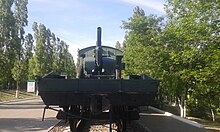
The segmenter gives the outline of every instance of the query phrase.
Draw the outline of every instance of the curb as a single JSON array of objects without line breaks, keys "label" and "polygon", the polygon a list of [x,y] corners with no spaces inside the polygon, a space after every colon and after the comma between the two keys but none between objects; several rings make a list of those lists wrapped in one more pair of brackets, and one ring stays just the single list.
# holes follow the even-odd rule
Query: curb
[{"label": "curb", "polygon": [[7,101],[0,102],[0,104],[3,104],[10,103],[23,101],[36,99],[40,97],[38,96],[36,97],[29,98],[19,99],[15,100]]},{"label": "curb", "polygon": [[199,128],[204,128],[203,125],[197,122],[185,119],[185,118],[180,117],[168,112],[166,112],[157,108],[150,106],[147,107],[152,110],[163,114],[167,116],[169,116],[180,121],[191,125]]}]

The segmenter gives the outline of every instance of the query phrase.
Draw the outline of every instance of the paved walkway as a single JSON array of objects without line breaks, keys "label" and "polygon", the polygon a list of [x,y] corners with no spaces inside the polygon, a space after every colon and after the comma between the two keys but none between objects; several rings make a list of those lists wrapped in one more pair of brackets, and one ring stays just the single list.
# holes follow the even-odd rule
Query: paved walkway
[{"label": "paved walkway", "polygon": [[0,105],[0,131],[3,132],[28,132],[32,131],[43,132],[47,132],[49,128],[58,123],[59,119],[58,121],[55,117],[57,112],[49,110],[46,111],[45,120],[41,122],[44,105],[45,106],[42,101],[39,96],[39,98],[35,98],[30,100],[25,100],[12,102],[2,103]]},{"label": "paved walkway", "polygon": [[[39,96],[39,98],[35,98],[30,100],[15,101],[15,102],[0,103],[0,132],[29,132],[33,131],[42,132],[47,132],[49,129],[51,127],[58,123],[59,119],[58,121],[55,117],[57,112],[51,110],[47,110],[45,117],[45,121],[41,121],[44,105],[42,101]],[[202,128],[198,128],[182,122],[164,114],[162,114],[155,112],[151,110],[144,110],[142,111],[140,120],[138,122],[150,132],[208,132],[208,130]]]},{"label": "paved walkway", "polygon": [[148,110],[145,109],[140,115],[142,116],[138,122],[149,132],[209,132],[209,131],[203,128],[199,128],[188,124],[180,121],[164,114],[158,113],[154,111],[148,109]]}]

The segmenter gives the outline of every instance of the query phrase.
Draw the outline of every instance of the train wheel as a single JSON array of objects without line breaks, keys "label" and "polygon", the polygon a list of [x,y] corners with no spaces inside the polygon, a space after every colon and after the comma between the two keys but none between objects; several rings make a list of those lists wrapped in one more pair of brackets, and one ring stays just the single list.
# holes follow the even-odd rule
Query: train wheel
[{"label": "train wheel", "polygon": [[79,122],[75,119],[69,119],[69,123],[71,132],[77,132],[77,122]]},{"label": "train wheel", "polygon": [[118,132],[126,132],[127,125],[127,121],[125,120],[119,120],[117,123],[117,128],[118,126],[117,131]]},{"label": "train wheel", "polygon": [[69,112],[69,106],[61,106],[61,109],[62,107],[64,112]]},{"label": "train wheel", "polygon": [[[71,132],[77,132],[77,127],[78,119],[73,117],[70,117],[69,119],[69,123]],[[71,114],[75,115],[79,115],[80,114],[80,110],[79,106],[75,105],[74,105],[70,107],[70,110]]]},{"label": "train wheel", "polygon": [[122,132],[126,132],[127,125],[127,121],[126,120],[122,120],[122,123],[123,127]]}]

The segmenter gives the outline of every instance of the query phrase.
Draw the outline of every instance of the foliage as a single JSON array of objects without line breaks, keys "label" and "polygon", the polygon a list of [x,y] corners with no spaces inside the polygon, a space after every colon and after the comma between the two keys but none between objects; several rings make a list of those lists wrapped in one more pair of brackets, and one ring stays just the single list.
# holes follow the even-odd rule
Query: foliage
[{"label": "foliage", "polygon": [[115,48],[120,50],[123,51],[124,49],[123,45],[120,45],[122,44],[118,41],[117,40],[115,47]]},{"label": "foliage", "polygon": [[13,80],[11,72],[11,70],[13,67],[14,63],[16,59],[16,54],[18,50],[17,49],[18,45],[16,45],[16,42],[18,42],[18,38],[16,30],[15,19],[13,15],[12,6],[13,8],[13,2],[12,0],[4,1],[6,0],[1,0],[0,3],[0,7],[1,11],[0,16],[0,57],[1,67],[0,74],[1,76],[0,81],[1,87],[7,84],[8,82]]},{"label": "foliage", "polygon": [[16,41],[16,49],[15,47],[16,55],[16,59],[14,63],[14,67],[12,69],[12,75],[13,79],[17,82],[17,89],[19,89],[18,85],[21,81],[25,81],[23,79],[27,76],[26,73],[28,72],[24,70],[27,69],[27,68],[24,62],[23,61],[22,55],[24,51],[22,50],[24,50],[22,46],[23,46],[24,36],[25,30],[24,32],[24,27],[27,26],[28,23],[27,18],[28,18],[27,11],[27,0],[14,0],[15,8],[13,16],[15,20],[15,24],[16,32],[18,39]]},{"label": "foliage", "polygon": [[167,6],[167,12],[169,20],[165,29],[163,30],[162,37],[163,42],[167,45],[168,49],[170,52],[170,60],[171,64],[175,65],[176,70],[175,72],[186,85],[185,86],[186,96],[188,90],[192,91],[194,96],[190,97],[197,100],[197,106],[202,106],[210,109],[211,110],[216,107],[218,103],[219,87],[219,60],[220,55],[219,48],[220,50],[219,39],[219,10],[218,12],[219,4],[217,1],[206,1],[208,2],[200,1],[172,1],[168,0]]},{"label": "foliage", "polygon": [[[123,21],[122,27],[127,31],[125,38],[125,48],[124,50],[125,54],[124,61],[126,64],[126,75],[135,74],[148,74],[161,80],[161,84],[159,89],[161,100],[167,99],[171,101],[174,97],[174,103],[177,99],[184,108],[185,103],[183,102],[187,101],[189,112],[194,113],[200,109],[204,109],[205,113],[209,112],[214,113],[219,106],[219,96],[220,90],[219,86],[220,82],[220,72],[219,65],[220,61],[219,24],[219,3],[216,1],[199,1],[175,0],[177,1],[168,0],[166,4],[166,19],[153,15],[145,16],[144,12],[141,8],[137,7],[134,9],[133,16],[129,18],[127,22]],[[166,20],[165,26],[164,24],[164,20]]]},{"label": "foliage", "polygon": [[35,54],[34,54],[29,63],[29,68],[30,66],[29,73],[29,79],[34,79],[35,76],[42,76],[52,71],[55,72],[59,73],[63,73],[63,72],[67,74],[71,77],[75,77],[76,73],[75,72],[75,66],[74,61],[72,56],[69,52],[68,49],[68,45],[63,41],[56,37],[54,33],[51,33],[50,29],[46,29],[46,27],[42,24],[38,25],[35,21],[32,26],[34,33],[34,35],[36,42]]},{"label": "foliage", "polygon": [[75,66],[72,55],[68,52],[68,45],[62,40],[63,44],[61,46],[61,41],[48,29],[42,24],[38,25],[37,23],[33,23],[34,37],[29,33],[25,34],[24,27],[28,25],[28,10],[27,8],[28,0],[0,0],[0,6],[1,10],[0,15],[0,66],[0,88],[6,88],[10,84],[26,82],[28,78],[33,80],[35,75],[43,76],[45,74],[51,71],[58,72],[58,73],[65,72],[70,76],[73,77],[75,76]]},{"label": "foliage", "polygon": [[12,68],[12,73],[14,80],[16,80],[18,83],[23,82],[27,81],[23,79],[26,79],[23,77],[28,76],[25,74],[27,74],[26,70],[27,68],[25,64],[26,63],[24,63],[20,61],[16,61],[14,65],[15,65],[13,69]]},{"label": "foliage", "polygon": [[127,35],[125,39],[125,52],[124,59],[123,59],[127,66],[127,68],[125,72],[127,75],[132,74],[149,74],[155,77],[156,76],[154,70],[159,70],[157,66],[155,66],[156,62],[152,61],[156,56],[154,56],[154,52],[156,52],[160,50],[157,46],[159,44],[155,41],[157,38],[157,33],[158,35],[161,30],[163,17],[158,17],[154,15],[145,16],[144,12],[141,8],[137,7],[134,9],[134,13],[132,17],[128,19],[128,22],[123,21],[123,25],[122,27],[127,30]]}]

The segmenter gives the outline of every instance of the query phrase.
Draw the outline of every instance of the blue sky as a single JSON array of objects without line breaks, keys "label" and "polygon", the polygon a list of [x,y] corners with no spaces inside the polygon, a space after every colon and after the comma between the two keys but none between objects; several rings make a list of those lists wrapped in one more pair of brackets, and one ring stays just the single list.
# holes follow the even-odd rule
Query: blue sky
[{"label": "blue sky", "polygon": [[28,17],[29,25],[27,28],[26,32],[31,32],[31,26],[34,21],[44,24],[48,28],[58,37],[65,41],[69,46],[69,50],[76,60],[77,56],[77,50],[84,48],[88,46],[96,45],[96,29],[98,26],[102,27],[102,45],[115,46],[115,44],[118,40],[122,44],[124,37],[125,31],[119,27],[122,25],[122,20],[127,21],[132,15],[133,10],[135,6],[140,6],[144,10],[146,15],[152,14],[156,14],[159,16],[164,15],[163,4],[165,4],[165,0],[29,0],[28,7]]}]

